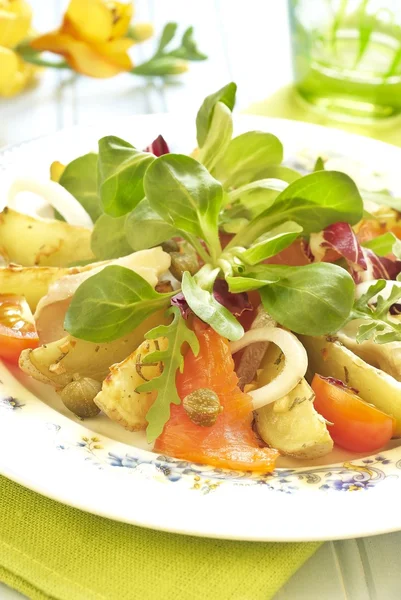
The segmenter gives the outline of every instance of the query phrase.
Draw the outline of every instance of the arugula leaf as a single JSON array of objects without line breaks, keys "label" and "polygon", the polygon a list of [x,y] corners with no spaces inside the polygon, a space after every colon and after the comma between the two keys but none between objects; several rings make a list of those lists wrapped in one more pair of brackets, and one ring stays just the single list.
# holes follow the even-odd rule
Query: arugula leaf
[{"label": "arugula leaf", "polygon": [[[345,269],[331,263],[315,263],[300,267],[293,267],[281,265],[261,265],[254,268],[250,274],[252,287],[259,278],[266,280],[278,278],[276,282],[264,286],[259,289],[263,305],[270,315],[283,326],[297,333],[308,335],[321,335],[334,332],[341,328],[349,317],[353,304],[355,286],[351,277]],[[230,281],[230,291],[234,290],[234,282]],[[246,272],[240,278],[246,278]],[[246,291],[243,285],[242,289]]]},{"label": "arugula leaf", "polygon": [[168,306],[170,299],[176,292],[161,294],[155,291],[151,285],[139,275],[133,271],[124,267],[113,265],[105,268],[82,283],[75,293],[66,315],[64,326],[66,330],[75,337],[97,343],[112,341],[121,337],[135,329],[140,323],[154,312]]},{"label": "arugula leaf", "polygon": [[127,142],[115,136],[108,136],[99,140],[98,177],[99,193],[104,211],[111,216],[118,217],[130,212],[144,196],[143,180],[147,167],[156,159],[152,154],[140,151]]},{"label": "arugula leaf", "polygon": [[217,102],[213,112],[213,116],[207,136],[204,145],[199,151],[197,158],[210,172],[217,162],[224,154],[232,138],[233,128],[232,114],[228,107],[223,102]]},{"label": "arugula leaf", "polygon": [[[389,318],[389,313],[391,306],[397,302],[401,297],[401,286],[393,286],[387,300],[380,293],[386,286],[387,282],[384,280],[379,280],[369,288],[366,293],[361,296],[355,303],[348,321],[356,319],[363,319],[365,322],[359,327],[356,338],[358,344],[364,341],[372,338],[374,342],[379,344],[397,341],[401,341],[401,323],[393,321]],[[376,306],[373,305],[373,299],[378,294],[376,301]]]},{"label": "arugula leaf", "polygon": [[170,404],[180,405],[181,401],[176,388],[176,377],[177,371],[183,372],[184,361],[182,354],[182,346],[187,343],[196,357],[199,351],[199,342],[194,332],[187,328],[185,321],[181,316],[178,307],[171,307],[167,313],[173,316],[172,322],[168,325],[161,325],[152,329],[145,335],[146,339],[156,339],[164,336],[168,342],[168,346],[166,350],[149,353],[143,360],[144,364],[159,362],[163,362],[163,370],[161,375],[137,387],[137,392],[149,392],[157,390],[157,396],[146,416],[148,422],[147,431],[147,441],[151,444],[162,432],[164,427],[170,416]]},{"label": "arugula leaf", "polygon": [[217,165],[215,169],[215,175],[223,184],[225,189],[241,186],[257,178],[265,177],[265,172],[273,165],[279,165],[283,158],[283,147],[279,139],[272,134],[259,131],[250,131],[235,138],[231,141],[223,157]]},{"label": "arugula leaf", "polygon": [[65,168],[59,180],[59,184],[61,185],[74,196],[90,216],[94,223],[102,213],[98,192],[97,177],[97,164],[98,158],[96,154],[92,153],[88,153],[70,162]]},{"label": "arugula leaf", "polygon": [[197,138],[199,148],[202,148],[206,140],[210,127],[213,115],[214,109],[217,103],[220,102],[226,105],[231,112],[234,107],[237,87],[235,83],[231,82],[216,92],[206,97],[201,106],[197,114],[196,120]]},{"label": "arugula leaf", "polygon": [[332,171],[319,171],[303,177],[293,182],[278,196],[273,204],[260,214],[235,236],[228,246],[228,248],[235,246],[248,246],[256,238],[273,227],[285,221],[294,221],[303,227],[305,235],[320,231],[332,223],[344,221],[354,225],[361,219],[363,212],[363,206],[362,199],[353,180],[343,173]]},{"label": "arugula leaf", "polygon": [[205,322],[209,324],[218,333],[222,336],[233,341],[240,339],[244,333],[243,327],[232,314],[231,312],[216,300],[211,292],[202,288],[190,274],[187,270],[183,275],[182,284],[182,291],[189,306],[196,315]]},{"label": "arugula leaf", "polygon": [[128,242],[133,250],[136,251],[154,247],[171,238],[178,235],[178,231],[168,223],[157,213],[150,207],[148,199],[144,198],[135,208],[133,211],[126,216],[125,225],[125,232]]},{"label": "arugula leaf", "polygon": [[296,239],[303,230],[301,226],[292,221],[288,221],[272,229],[267,233],[262,236],[248,249],[240,255],[241,260],[242,260],[249,265],[255,265],[270,257],[274,256],[287,247]]},{"label": "arugula leaf", "polygon": [[92,232],[91,241],[91,247],[92,251],[98,260],[105,260],[117,258],[128,255],[132,253],[132,248],[128,242],[124,228],[126,216],[114,218],[104,213],[97,221]]},{"label": "arugula leaf", "polygon": [[[202,239],[207,242],[213,261],[221,251],[218,233],[218,217],[223,195],[221,184],[211,176],[204,166],[197,161],[187,156],[178,154],[167,154],[156,159],[147,170],[144,180],[146,196],[152,209],[156,211],[167,223],[191,235]],[[187,239],[194,245],[195,239]],[[202,251],[201,245],[196,251]]]}]

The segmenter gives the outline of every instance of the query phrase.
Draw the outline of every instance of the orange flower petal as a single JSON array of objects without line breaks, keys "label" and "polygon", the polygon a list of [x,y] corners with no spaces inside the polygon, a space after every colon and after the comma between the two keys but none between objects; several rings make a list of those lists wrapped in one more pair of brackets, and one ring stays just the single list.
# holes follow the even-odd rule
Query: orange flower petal
[{"label": "orange flower petal", "polygon": [[68,35],[57,31],[52,33],[46,34],[32,41],[31,45],[34,49],[53,52],[64,56],[69,65],[76,71],[89,76],[103,78],[111,77],[121,72],[126,71],[132,68],[132,64],[127,54],[120,51],[113,51],[113,46],[108,49],[109,44],[105,44],[91,45],[84,41],[78,40],[70,35]]},{"label": "orange flower petal", "polygon": [[65,15],[65,19],[69,20],[77,32],[80,39],[91,42],[105,42],[112,36],[113,16],[111,9],[101,0],[71,0]]}]

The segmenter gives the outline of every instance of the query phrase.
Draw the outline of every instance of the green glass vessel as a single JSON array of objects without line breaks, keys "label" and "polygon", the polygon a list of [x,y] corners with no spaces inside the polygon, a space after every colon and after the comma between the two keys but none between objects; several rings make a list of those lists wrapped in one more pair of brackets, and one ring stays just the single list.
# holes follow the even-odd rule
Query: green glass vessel
[{"label": "green glass vessel", "polygon": [[289,0],[289,9],[295,85],[302,98],[319,109],[344,120],[370,122],[395,116],[401,114],[401,0]]}]

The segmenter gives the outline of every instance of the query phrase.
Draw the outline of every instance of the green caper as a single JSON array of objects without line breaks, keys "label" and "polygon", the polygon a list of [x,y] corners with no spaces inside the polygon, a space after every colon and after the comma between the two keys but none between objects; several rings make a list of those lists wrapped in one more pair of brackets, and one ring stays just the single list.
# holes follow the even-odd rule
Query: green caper
[{"label": "green caper", "polygon": [[176,241],[172,239],[162,242],[161,246],[164,251],[168,253],[174,252],[178,252],[179,251],[179,247]]},{"label": "green caper", "polygon": [[196,273],[199,269],[199,265],[198,260],[196,254],[189,253],[171,252],[170,254],[171,260],[170,273],[179,281],[183,280],[182,279],[184,271],[189,271],[192,275]]},{"label": "green caper", "polygon": [[78,417],[83,418],[88,418],[96,416],[101,411],[94,402],[95,396],[100,392],[102,385],[97,381],[88,377],[84,377],[74,376],[74,380],[65,386],[59,393],[60,396],[65,406]]},{"label": "green caper", "polygon": [[213,391],[207,388],[201,388],[189,394],[183,399],[183,407],[191,421],[200,426],[209,427],[215,424],[218,416],[223,411],[218,395]]}]

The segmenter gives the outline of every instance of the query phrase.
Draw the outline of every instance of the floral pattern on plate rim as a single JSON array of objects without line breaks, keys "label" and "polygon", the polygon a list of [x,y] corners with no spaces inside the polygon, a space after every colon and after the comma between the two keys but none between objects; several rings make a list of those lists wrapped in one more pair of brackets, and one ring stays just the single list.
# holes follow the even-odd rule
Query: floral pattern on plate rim
[{"label": "floral pattern on plate rim", "polygon": [[[48,422],[45,427],[55,435],[55,449],[62,452],[73,451],[97,468],[116,468],[130,470],[145,469],[147,476],[162,481],[174,483],[180,481],[189,483],[191,489],[207,494],[215,490],[226,481],[236,485],[263,485],[268,490],[289,494],[305,489],[313,488],[323,491],[362,491],[372,488],[385,479],[399,477],[389,467],[401,470],[401,460],[395,461],[384,454],[379,454],[353,462],[349,461],[339,464],[320,467],[294,468],[277,468],[273,473],[257,474],[216,468],[180,460],[166,456],[140,452],[120,454],[106,450],[102,438],[89,432],[77,440],[67,441],[62,437],[62,426],[56,423]],[[11,411],[17,414],[25,405],[16,398],[10,396],[0,397],[0,411]]]}]

